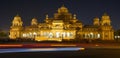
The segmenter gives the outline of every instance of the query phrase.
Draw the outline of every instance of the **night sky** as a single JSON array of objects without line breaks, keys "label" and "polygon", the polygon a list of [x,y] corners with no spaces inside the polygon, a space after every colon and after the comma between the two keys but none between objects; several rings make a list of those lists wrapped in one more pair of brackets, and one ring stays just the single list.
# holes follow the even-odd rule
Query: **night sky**
[{"label": "night sky", "polygon": [[15,15],[18,14],[21,16],[23,23],[24,26],[26,26],[30,25],[31,19],[35,17],[36,18],[37,18],[39,22],[43,22],[44,18],[45,20],[45,15],[47,14],[50,16],[48,17],[53,17],[53,14],[56,12],[58,11],[56,10],[64,4],[69,10],[72,14],[76,14],[78,19],[84,24],[84,25],[89,24],[91,25],[93,21],[94,16],[95,17],[99,17],[100,19],[104,12],[108,13],[108,15],[110,15],[112,23],[114,29],[120,29],[120,4],[119,0],[0,0],[0,29],[9,30],[9,29],[11,25],[11,23]]}]

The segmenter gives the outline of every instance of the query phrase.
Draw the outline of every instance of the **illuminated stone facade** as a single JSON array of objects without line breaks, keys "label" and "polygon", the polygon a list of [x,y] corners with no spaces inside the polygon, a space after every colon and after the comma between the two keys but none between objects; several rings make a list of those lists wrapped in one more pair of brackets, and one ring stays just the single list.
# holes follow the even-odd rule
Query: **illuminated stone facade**
[{"label": "illuminated stone facade", "polygon": [[47,41],[45,40],[52,41],[56,41],[69,40],[73,40],[78,39],[76,40],[86,39],[90,39],[95,40],[93,39],[109,40],[114,40],[114,31],[111,25],[111,21],[109,16],[105,13],[102,17],[101,20],[98,18],[97,17],[93,19],[93,25],[83,25],[83,23],[77,19],[75,13],[73,16],[71,13],[70,14],[68,10],[65,6],[61,6],[63,7],[58,8],[58,12],[54,14],[54,17],[53,18],[49,18],[48,14],[47,16],[46,14],[45,22],[43,23],[38,23],[37,19],[33,18],[31,22],[31,26],[22,27],[23,23],[21,17],[17,15],[18,16],[15,16],[12,22],[12,25],[10,29],[10,33],[9,37],[12,39],[22,38],[25,39],[27,38],[36,40],[37,41]]}]

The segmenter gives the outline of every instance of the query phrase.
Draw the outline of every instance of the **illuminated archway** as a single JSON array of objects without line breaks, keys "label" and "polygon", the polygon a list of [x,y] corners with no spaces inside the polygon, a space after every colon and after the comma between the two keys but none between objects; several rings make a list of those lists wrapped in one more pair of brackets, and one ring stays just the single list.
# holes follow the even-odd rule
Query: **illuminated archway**
[{"label": "illuminated archway", "polygon": [[50,32],[48,37],[51,38],[53,38],[53,33]]}]

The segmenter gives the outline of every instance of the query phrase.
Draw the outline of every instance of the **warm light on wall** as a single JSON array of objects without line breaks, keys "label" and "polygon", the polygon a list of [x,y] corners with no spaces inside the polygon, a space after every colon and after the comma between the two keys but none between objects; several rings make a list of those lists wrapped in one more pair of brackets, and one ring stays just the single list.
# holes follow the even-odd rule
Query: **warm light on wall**
[{"label": "warm light on wall", "polygon": [[27,35],[25,34],[23,34],[23,37],[27,37]]},{"label": "warm light on wall", "polygon": [[34,32],[33,35],[37,35],[38,34]]},{"label": "warm light on wall", "polygon": [[60,36],[60,32],[56,32],[56,38],[59,38]]},{"label": "warm light on wall", "polygon": [[97,38],[100,38],[100,34],[99,35],[98,33]]}]

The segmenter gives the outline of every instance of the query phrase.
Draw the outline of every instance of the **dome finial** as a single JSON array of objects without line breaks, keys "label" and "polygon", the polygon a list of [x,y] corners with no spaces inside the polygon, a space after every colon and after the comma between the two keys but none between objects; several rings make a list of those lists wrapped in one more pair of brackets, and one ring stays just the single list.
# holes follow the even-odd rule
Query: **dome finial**
[{"label": "dome finial", "polygon": [[48,13],[46,16],[46,19],[48,19],[49,15],[48,17]]},{"label": "dome finial", "polygon": [[16,17],[20,17],[19,14],[16,14],[15,18]]},{"label": "dome finial", "polygon": [[62,6],[63,7],[65,7],[63,3]]},{"label": "dome finial", "polygon": [[102,15],[104,16],[108,16],[107,12],[106,12]]}]

